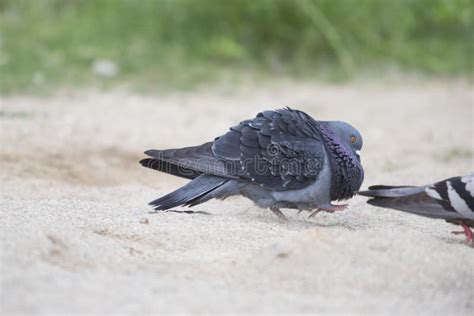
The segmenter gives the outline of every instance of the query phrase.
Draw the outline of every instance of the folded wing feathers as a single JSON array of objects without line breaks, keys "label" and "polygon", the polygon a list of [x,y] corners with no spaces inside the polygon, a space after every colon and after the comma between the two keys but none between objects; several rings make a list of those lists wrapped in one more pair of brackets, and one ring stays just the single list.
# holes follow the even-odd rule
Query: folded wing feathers
[{"label": "folded wing feathers", "polygon": [[222,185],[228,180],[224,178],[213,176],[205,175],[201,175],[182,187],[172,192],[149,203],[149,205],[153,206],[155,210],[164,210],[172,208],[178,206],[188,204],[192,204],[194,200],[196,200],[202,197]]},{"label": "folded wing feathers", "polygon": [[[325,152],[320,133],[317,128],[318,123],[304,113],[287,108],[282,110],[261,112],[254,119],[244,121],[230,129],[226,134],[200,146],[163,150],[149,150],[144,153],[153,158],[141,160],[143,166],[191,179],[195,178],[202,174],[210,174],[226,178],[243,179],[273,190],[301,189],[314,182],[325,158]],[[306,164],[308,159],[318,160],[317,168],[308,174]],[[187,175],[179,174],[181,170],[190,171]]]}]

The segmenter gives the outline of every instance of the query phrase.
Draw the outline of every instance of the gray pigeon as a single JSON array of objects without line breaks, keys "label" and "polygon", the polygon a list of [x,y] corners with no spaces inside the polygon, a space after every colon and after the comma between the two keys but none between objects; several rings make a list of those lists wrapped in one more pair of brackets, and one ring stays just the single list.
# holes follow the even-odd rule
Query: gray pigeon
[{"label": "gray pigeon", "polygon": [[255,118],[243,121],[215,140],[198,146],[164,150],[148,150],[144,153],[151,157],[140,161],[142,166],[192,180],[182,187],[149,203],[156,210],[165,210],[182,205],[193,206],[215,198],[222,199],[234,195],[242,195],[250,199],[259,207],[268,208],[278,216],[284,218],[279,208],[288,208],[312,211],[310,217],[321,211],[331,212],[344,209],[346,205],[335,205],[330,202],[344,200],[352,197],[362,184],[364,175],[358,152],[362,146],[362,137],[356,129],[347,123],[339,121],[317,121],[304,112],[287,108],[277,110],[260,112]]},{"label": "gray pigeon", "polygon": [[460,232],[452,232],[455,234],[465,234],[468,243],[473,241],[473,233],[470,227],[474,227],[474,172],[464,176],[459,176],[440,181],[430,185],[420,186],[388,186],[382,185],[370,186],[369,190],[358,192],[358,194],[374,198],[367,201],[369,204],[381,207],[391,208],[427,217],[434,218],[443,219],[450,223],[461,225],[464,231]]}]

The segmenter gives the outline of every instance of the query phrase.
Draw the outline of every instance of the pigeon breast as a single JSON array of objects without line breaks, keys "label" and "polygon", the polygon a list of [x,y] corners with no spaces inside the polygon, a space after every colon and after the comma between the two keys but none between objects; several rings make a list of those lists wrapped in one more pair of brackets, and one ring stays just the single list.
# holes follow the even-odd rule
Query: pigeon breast
[{"label": "pigeon breast", "polygon": [[362,185],[364,178],[364,172],[359,157],[355,154],[354,150],[344,143],[339,138],[329,125],[325,122],[320,122],[320,129],[328,155],[331,168],[332,177],[331,184],[331,200],[343,200],[351,198]]}]

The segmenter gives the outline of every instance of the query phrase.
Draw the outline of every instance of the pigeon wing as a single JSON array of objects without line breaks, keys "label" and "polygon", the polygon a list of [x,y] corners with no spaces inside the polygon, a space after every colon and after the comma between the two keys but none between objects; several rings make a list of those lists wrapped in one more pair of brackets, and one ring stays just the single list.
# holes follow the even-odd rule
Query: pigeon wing
[{"label": "pigeon wing", "polygon": [[318,126],[318,122],[302,112],[288,108],[275,111],[267,111],[259,113],[254,119],[243,121],[239,125],[232,127],[228,133],[216,139],[211,147],[215,157],[228,161],[225,165],[228,173],[271,190],[278,191],[301,189],[310,185],[316,180],[325,160],[326,154]]}]

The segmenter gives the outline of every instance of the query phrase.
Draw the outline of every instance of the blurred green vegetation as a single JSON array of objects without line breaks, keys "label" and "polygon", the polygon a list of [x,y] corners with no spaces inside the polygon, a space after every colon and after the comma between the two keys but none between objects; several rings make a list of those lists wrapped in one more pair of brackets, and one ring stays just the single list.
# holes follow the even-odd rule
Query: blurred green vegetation
[{"label": "blurred green vegetation", "polygon": [[[35,92],[65,85],[109,85],[122,82],[133,83],[141,87],[170,86],[184,86],[218,78],[220,70],[225,69],[238,72],[242,70],[255,71],[271,75],[278,74],[341,79],[350,78],[368,69],[374,72],[389,68],[439,75],[472,76],[473,0],[465,0],[237,0],[227,1],[205,0],[0,0],[0,93]],[[96,60],[108,60],[118,67],[118,75],[102,76],[91,70]]]}]

